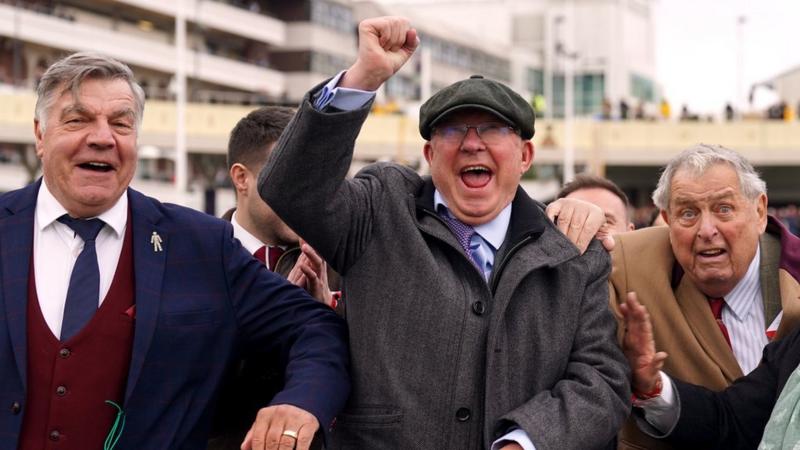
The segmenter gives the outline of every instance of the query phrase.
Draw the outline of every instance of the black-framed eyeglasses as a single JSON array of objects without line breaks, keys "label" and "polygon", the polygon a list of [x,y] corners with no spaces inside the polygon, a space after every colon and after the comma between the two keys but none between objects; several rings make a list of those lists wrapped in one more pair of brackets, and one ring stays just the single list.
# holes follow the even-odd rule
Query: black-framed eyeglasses
[{"label": "black-framed eyeglasses", "polygon": [[510,136],[518,133],[516,129],[506,124],[495,122],[488,122],[475,125],[459,124],[454,124],[438,126],[434,127],[434,134],[448,144],[460,144],[463,140],[471,128],[475,129],[479,137],[485,144],[490,145],[497,144],[503,142]]}]

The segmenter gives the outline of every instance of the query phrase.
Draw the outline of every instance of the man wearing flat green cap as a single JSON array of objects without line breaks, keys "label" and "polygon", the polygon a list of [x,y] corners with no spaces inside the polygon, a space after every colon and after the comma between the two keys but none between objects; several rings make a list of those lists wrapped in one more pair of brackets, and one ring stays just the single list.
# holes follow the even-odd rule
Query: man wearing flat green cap
[{"label": "man wearing flat green cap", "polygon": [[[347,408],[337,419],[331,435],[333,449],[586,449],[607,447],[629,412],[628,367],[615,341],[616,324],[607,306],[609,258],[599,243],[593,242],[583,254],[548,218],[542,205],[528,197],[518,184],[533,160],[534,115],[529,104],[506,85],[476,75],[440,90],[421,107],[419,124],[431,177],[422,177],[407,167],[384,162],[368,166],[352,179],[346,179],[356,137],[369,112],[375,90],[407,61],[418,45],[417,33],[404,18],[387,17],[364,20],[359,26],[359,58],[349,69],[309,92],[259,177],[260,194],[269,205],[343,276],[350,333],[352,392]],[[559,227],[588,211],[561,203]],[[580,225],[564,228],[573,241],[580,241]]]}]

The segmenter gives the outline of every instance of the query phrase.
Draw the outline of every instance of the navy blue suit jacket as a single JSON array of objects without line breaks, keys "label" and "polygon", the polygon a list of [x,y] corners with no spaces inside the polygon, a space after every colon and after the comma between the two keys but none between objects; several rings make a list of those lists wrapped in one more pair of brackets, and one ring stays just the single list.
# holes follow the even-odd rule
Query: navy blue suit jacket
[{"label": "navy blue suit jacket", "polygon": [[722,392],[714,392],[703,387],[674,380],[681,406],[679,421],[667,439],[681,448],[690,449],[738,449],[745,450],[757,448],[774,406],[789,377],[800,364],[800,327],[787,336],[766,346],[759,366],[746,376],[740,378]]},{"label": "navy blue suit jacket", "polygon": [[[325,430],[344,404],[349,393],[347,334],[345,324],[330,308],[313,300],[303,291],[270,272],[243,249],[233,235],[230,223],[184,207],[161,203],[128,188],[134,254],[136,315],[134,341],[124,403],[126,423],[117,449],[205,449],[210,418],[218,385],[230,360],[244,350],[275,352],[287,363],[285,388],[271,402],[295,405],[315,415]],[[28,278],[33,245],[34,211],[40,181],[0,196],[0,449],[15,449],[25,409],[27,360],[26,313]],[[155,251],[150,240],[154,231],[161,237],[163,251]],[[23,410],[15,413],[10,406],[18,401]]]}]

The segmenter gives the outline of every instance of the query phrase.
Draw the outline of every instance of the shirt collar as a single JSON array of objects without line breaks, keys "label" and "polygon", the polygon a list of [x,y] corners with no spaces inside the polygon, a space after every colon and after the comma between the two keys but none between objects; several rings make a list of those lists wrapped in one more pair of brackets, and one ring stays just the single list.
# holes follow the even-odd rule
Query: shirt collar
[{"label": "shirt collar", "polygon": [[234,237],[238,239],[241,242],[242,246],[252,254],[256,252],[260,248],[265,245],[257,238],[240,225],[237,219],[237,211],[235,210],[231,218],[231,222],[234,230]]},{"label": "shirt collar", "polygon": [[[49,190],[46,183],[43,179],[37,196],[36,213],[40,232],[58,220],[58,218],[69,212],[62,206]],[[96,217],[100,219],[113,230],[118,239],[122,237],[127,223],[128,198],[127,192],[119,198],[112,207]]]},{"label": "shirt collar", "polygon": [[[491,245],[495,250],[499,249],[505,239],[510,222],[512,206],[510,202],[495,218],[486,223],[479,225],[473,227],[476,233]],[[443,205],[447,209],[447,203],[437,188],[434,193],[434,208],[438,209],[439,205]]]},{"label": "shirt collar", "polygon": [[759,245],[745,275],[730,292],[724,296],[725,302],[738,320],[744,320],[748,315],[752,307],[756,304],[761,301],[761,291],[759,275],[760,261],[760,245]]}]

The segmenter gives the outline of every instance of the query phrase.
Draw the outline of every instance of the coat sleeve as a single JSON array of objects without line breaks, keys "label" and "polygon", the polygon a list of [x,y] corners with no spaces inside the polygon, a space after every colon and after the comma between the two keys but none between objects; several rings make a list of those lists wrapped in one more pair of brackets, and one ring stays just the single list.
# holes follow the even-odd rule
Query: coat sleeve
[{"label": "coat sleeve", "polygon": [[562,448],[603,448],[610,445],[629,413],[631,392],[629,383],[630,369],[616,341],[616,323],[608,305],[608,288],[607,281],[609,270],[608,256],[595,242],[593,249],[582,257],[588,263],[580,268],[589,274],[584,278],[587,282],[580,304],[580,312],[576,316],[578,321],[568,362],[561,378],[551,389],[540,392],[527,402],[504,416],[496,428],[496,435],[511,427],[518,426],[525,430],[538,450]]},{"label": "coat sleeve", "polygon": [[278,275],[268,270],[241,247],[238,241],[233,238],[230,226],[226,224],[227,236],[223,238],[223,254],[232,312],[236,322],[239,342],[259,354],[277,355],[284,368],[284,388],[272,399],[271,404],[291,404],[312,413],[319,421],[321,430],[327,430],[338,412],[343,408],[350,391],[349,372],[349,356],[346,324],[333,310],[309,296],[306,291],[291,284]]},{"label": "coat sleeve", "polygon": [[782,388],[790,373],[795,370],[800,360],[800,328],[784,339],[771,343],[765,348],[761,362],[755,370],[746,376],[739,379],[722,392],[714,392],[703,387],[674,380],[681,407],[679,421],[667,440],[683,447],[712,448],[716,449],[757,448],[765,427]]},{"label": "coat sleeve", "polygon": [[259,193],[275,212],[326,259],[333,268],[342,275],[362,251],[369,238],[375,210],[379,208],[380,182],[376,177],[360,176],[352,180],[345,179],[351,163],[355,141],[368,114],[371,103],[356,111],[318,111],[312,106],[313,90],[303,101],[297,113],[282,135],[259,176]]}]

